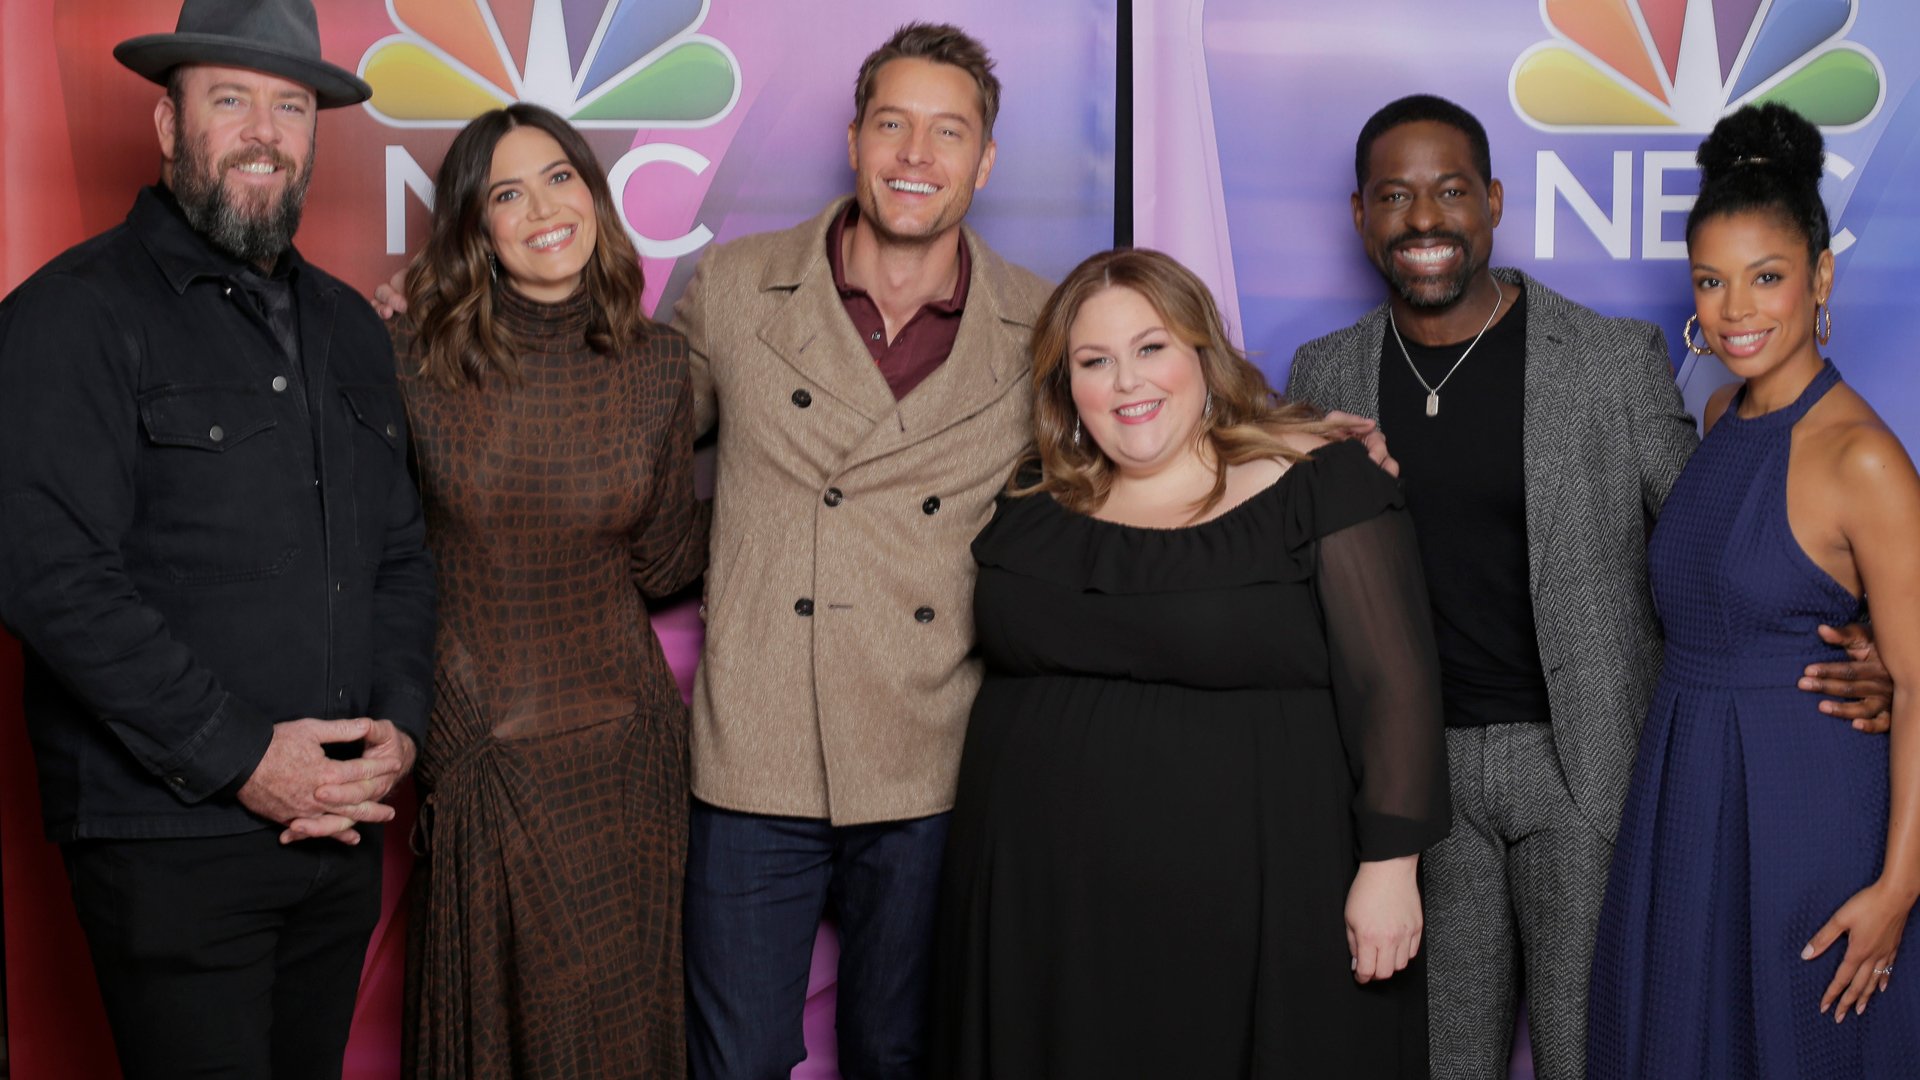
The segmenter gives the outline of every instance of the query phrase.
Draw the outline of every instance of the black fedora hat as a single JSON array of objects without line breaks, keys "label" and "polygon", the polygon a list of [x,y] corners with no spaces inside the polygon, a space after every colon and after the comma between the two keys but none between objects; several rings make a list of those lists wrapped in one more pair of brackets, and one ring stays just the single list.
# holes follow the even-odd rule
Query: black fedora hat
[{"label": "black fedora hat", "polygon": [[165,85],[170,70],[182,64],[214,64],[248,68],[284,77],[312,88],[321,109],[362,103],[373,94],[370,86],[350,72],[322,60],[316,14],[311,0],[184,0],[175,33],[141,35],[118,44],[112,53],[120,63],[151,81]]}]

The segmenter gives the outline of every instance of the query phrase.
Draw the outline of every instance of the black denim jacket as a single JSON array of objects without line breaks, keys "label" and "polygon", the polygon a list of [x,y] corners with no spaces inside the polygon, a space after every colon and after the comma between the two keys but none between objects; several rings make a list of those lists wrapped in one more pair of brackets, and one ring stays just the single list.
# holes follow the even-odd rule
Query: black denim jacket
[{"label": "black denim jacket", "polygon": [[62,254],[0,302],[0,619],[26,646],[25,710],[38,768],[46,828],[51,839],[211,836],[265,827],[234,796],[263,755],[275,722],[305,717],[390,719],[421,742],[430,701],[434,590],[419,501],[405,468],[407,432],[388,336],[368,305],[344,284],[289,253],[303,363],[293,364],[236,281],[243,266],[196,235],[163,188],[142,191],[125,223]]}]

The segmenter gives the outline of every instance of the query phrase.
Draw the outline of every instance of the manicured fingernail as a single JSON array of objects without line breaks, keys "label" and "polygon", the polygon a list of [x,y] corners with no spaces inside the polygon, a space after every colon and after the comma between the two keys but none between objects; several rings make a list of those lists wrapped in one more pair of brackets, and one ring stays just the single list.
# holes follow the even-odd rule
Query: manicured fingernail
[{"label": "manicured fingernail", "polygon": [[[1800,957],[1803,960],[1809,960],[1813,958],[1813,950],[1810,943],[1803,948]],[[1824,1004],[1821,1009],[1824,1013]]]}]

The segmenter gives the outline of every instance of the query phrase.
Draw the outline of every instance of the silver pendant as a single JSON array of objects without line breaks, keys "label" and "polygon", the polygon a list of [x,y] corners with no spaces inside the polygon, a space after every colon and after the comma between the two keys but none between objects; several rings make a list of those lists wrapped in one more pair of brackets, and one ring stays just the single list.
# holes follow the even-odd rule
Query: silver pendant
[{"label": "silver pendant", "polygon": [[1439,395],[1437,391],[1430,391],[1427,397],[1426,402],[1425,412],[1428,417],[1432,417],[1436,416],[1439,410]]}]

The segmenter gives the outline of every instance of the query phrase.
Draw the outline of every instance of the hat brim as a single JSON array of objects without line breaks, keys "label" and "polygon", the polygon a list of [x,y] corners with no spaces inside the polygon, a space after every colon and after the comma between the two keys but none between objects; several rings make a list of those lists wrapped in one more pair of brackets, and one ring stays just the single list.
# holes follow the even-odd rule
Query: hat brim
[{"label": "hat brim", "polygon": [[371,85],[336,65],[248,41],[219,35],[191,33],[141,35],[118,44],[113,51],[114,57],[126,67],[153,82],[164,85],[171,70],[183,64],[216,64],[247,68],[285,77],[313,89],[319,108],[334,108],[362,103],[372,96]]}]

